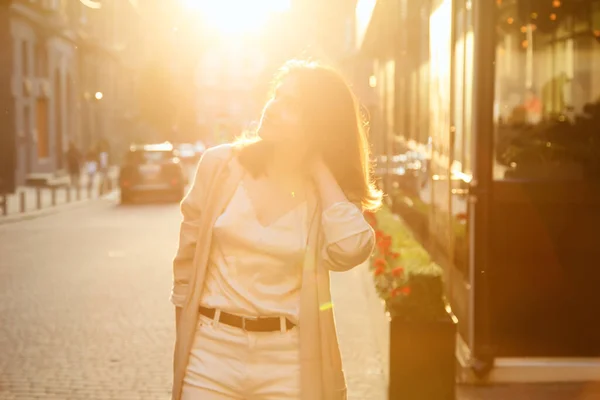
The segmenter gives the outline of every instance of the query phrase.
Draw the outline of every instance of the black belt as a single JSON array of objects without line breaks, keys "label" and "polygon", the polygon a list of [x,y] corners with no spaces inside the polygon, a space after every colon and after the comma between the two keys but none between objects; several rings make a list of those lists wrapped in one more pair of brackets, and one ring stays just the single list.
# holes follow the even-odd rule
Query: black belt
[{"label": "black belt", "polygon": [[[222,323],[248,331],[255,332],[269,332],[278,331],[281,329],[279,317],[242,317],[221,311],[219,319],[219,323]],[[199,309],[200,314],[212,319],[213,319],[217,310],[200,306]],[[296,325],[286,318],[286,331],[291,329]]]}]

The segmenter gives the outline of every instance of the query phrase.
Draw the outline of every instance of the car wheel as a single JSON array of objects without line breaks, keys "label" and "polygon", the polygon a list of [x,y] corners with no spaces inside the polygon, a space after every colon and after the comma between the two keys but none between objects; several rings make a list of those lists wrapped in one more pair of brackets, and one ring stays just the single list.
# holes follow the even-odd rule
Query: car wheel
[{"label": "car wheel", "polygon": [[129,204],[133,201],[132,200],[131,194],[125,191],[121,190],[120,195],[120,203],[123,204]]}]

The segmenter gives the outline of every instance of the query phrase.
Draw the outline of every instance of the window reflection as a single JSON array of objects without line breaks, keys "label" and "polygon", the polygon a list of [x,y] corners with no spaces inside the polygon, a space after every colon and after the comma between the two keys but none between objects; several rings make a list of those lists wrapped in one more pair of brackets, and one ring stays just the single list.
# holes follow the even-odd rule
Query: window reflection
[{"label": "window reflection", "polygon": [[567,179],[572,180],[591,179],[598,180],[600,170],[600,0],[565,1],[547,0],[497,0],[498,6],[494,118],[496,123],[495,146],[496,163],[494,173],[496,179]]},{"label": "window reflection", "polygon": [[468,279],[469,236],[468,217],[470,209],[464,190],[472,179],[472,173],[471,156],[473,151],[472,146],[472,101],[473,79],[473,45],[472,2],[468,0],[459,0],[455,2],[454,39],[454,85],[453,124],[455,129],[454,146],[454,151],[452,163],[451,206],[451,226],[453,238],[453,261],[458,270],[465,272],[464,279]]}]

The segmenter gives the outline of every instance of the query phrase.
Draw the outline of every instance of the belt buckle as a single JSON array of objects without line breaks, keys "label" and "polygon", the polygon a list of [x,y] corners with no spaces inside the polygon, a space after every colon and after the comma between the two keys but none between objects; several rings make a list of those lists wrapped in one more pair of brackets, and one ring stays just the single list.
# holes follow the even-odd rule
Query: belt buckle
[{"label": "belt buckle", "polygon": [[242,328],[244,332],[249,332],[246,329],[246,320],[258,320],[258,317],[242,317]]}]

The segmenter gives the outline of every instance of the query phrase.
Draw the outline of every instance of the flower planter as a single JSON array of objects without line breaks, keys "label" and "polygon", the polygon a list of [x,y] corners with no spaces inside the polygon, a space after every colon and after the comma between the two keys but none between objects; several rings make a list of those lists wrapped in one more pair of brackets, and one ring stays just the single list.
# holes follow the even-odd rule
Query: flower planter
[{"label": "flower planter", "polygon": [[375,214],[367,214],[367,218],[376,231],[376,246],[370,268],[372,272],[377,295],[384,301],[387,313],[391,316],[389,330],[389,400],[455,400],[455,364],[456,324],[450,313],[444,294],[443,271],[438,265],[432,262],[429,255],[416,239],[404,219],[394,215],[390,209],[384,207]]},{"label": "flower planter", "polygon": [[449,314],[443,319],[432,321],[412,321],[399,317],[392,317],[390,323],[389,400],[455,400],[455,373],[456,323]]}]

